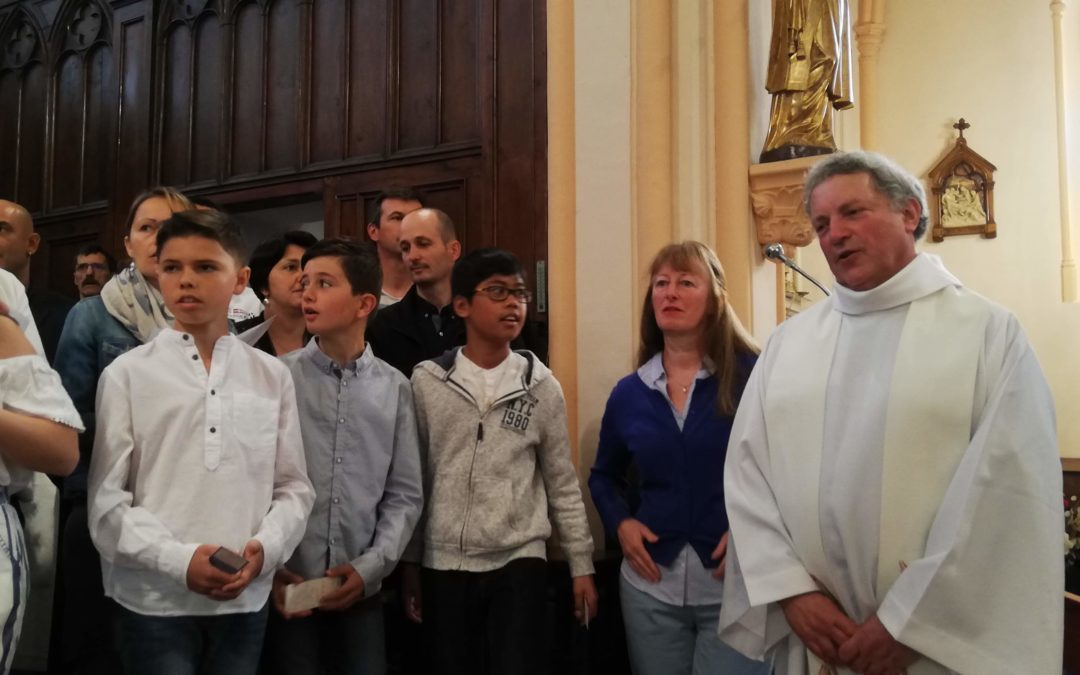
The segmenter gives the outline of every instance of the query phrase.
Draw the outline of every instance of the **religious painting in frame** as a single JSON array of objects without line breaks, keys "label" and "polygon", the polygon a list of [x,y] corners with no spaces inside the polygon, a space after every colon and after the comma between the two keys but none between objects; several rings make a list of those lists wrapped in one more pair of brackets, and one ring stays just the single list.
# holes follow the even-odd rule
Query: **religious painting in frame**
[{"label": "religious painting in frame", "polygon": [[954,145],[946,155],[928,174],[932,197],[931,212],[932,221],[931,241],[941,242],[948,236],[976,234],[988,239],[996,237],[996,224],[994,220],[993,207],[994,172],[996,167],[968,146],[963,130],[972,126],[962,119],[952,126],[960,132]]}]

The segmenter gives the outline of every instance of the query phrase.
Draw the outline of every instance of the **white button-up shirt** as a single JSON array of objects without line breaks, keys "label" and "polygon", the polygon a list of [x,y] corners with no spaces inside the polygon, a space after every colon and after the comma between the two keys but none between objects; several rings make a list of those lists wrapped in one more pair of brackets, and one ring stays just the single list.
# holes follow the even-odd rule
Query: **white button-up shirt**
[{"label": "white button-up shirt", "polygon": [[[97,428],[89,475],[89,527],[101,556],[105,593],[130,610],[147,615],[205,615],[259,611],[268,598],[273,570],[287,559],[301,539],[315,495],[307,476],[292,379],[284,364],[228,335],[216,341],[208,373],[191,336],[168,328],[151,341],[119,357],[102,373],[97,396]],[[185,573],[198,544],[223,545],[239,553],[251,538],[262,543],[265,558],[261,575],[236,599],[222,603],[187,589]]]}]

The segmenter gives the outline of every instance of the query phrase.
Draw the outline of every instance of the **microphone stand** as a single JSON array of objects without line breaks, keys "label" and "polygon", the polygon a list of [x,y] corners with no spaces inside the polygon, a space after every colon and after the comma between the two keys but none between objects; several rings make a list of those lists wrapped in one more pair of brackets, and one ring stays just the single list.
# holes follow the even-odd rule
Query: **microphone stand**
[{"label": "microphone stand", "polygon": [[763,248],[763,254],[766,258],[782,263],[812,283],[823,292],[825,296],[830,296],[829,291],[820,283],[785,255],[782,244],[778,243],[774,243],[768,245]]}]

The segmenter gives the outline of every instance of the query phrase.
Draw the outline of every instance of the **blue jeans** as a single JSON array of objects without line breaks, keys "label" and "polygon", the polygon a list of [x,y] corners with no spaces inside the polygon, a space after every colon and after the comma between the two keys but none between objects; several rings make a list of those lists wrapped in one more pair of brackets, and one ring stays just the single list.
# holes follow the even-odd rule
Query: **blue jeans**
[{"label": "blue jeans", "polygon": [[767,675],[771,672],[771,664],[751,660],[719,640],[717,633],[720,605],[677,606],[660,601],[634,587],[620,574],[620,596],[631,666],[634,675],[712,675],[716,674]]},{"label": "blue jeans", "polygon": [[139,614],[121,607],[119,611],[119,629],[120,649],[125,672],[131,675],[254,675],[257,669],[265,633],[268,611],[268,604],[257,612],[203,616],[151,616]]}]

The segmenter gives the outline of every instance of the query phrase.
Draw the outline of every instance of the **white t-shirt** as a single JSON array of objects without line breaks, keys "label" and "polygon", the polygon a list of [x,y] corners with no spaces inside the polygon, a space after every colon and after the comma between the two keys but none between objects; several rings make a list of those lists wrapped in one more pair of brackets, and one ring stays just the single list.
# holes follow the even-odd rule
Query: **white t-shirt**
[{"label": "white t-shirt", "polygon": [[513,352],[498,365],[490,369],[482,368],[467,358],[463,348],[456,353],[455,367],[465,388],[476,401],[479,409],[484,412],[501,396],[502,391],[518,389],[517,383],[527,366],[526,358]]}]

